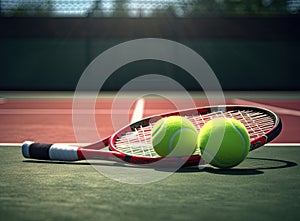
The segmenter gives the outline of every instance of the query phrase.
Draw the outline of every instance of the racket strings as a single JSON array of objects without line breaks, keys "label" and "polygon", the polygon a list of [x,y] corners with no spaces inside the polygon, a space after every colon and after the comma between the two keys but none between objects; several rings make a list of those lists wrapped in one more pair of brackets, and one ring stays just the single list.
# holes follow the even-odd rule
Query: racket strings
[{"label": "racket strings", "polygon": [[151,124],[147,126],[142,126],[135,128],[133,132],[128,132],[121,136],[121,138],[117,139],[115,145],[119,151],[123,152],[124,153],[137,156],[141,156],[158,157],[152,146],[151,141],[152,138],[151,133],[152,129],[152,125]]},{"label": "racket strings", "polygon": [[[186,115],[185,117],[191,121],[196,127],[199,132],[204,124],[210,120],[215,118],[222,117],[234,118],[242,122],[246,128],[249,134],[251,140],[264,135],[273,127],[275,122],[273,118],[267,114],[263,112],[259,112],[251,110],[235,110],[231,111],[226,111],[228,112],[218,111],[214,112],[205,114],[193,115]],[[153,123],[149,123],[149,125],[144,126],[140,125],[132,130],[134,131],[126,132],[115,141],[115,147],[121,152],[131,155],[137,156],[158,157],[152,146],[151,140],[152,140],[151,132],[153,127]]]}]

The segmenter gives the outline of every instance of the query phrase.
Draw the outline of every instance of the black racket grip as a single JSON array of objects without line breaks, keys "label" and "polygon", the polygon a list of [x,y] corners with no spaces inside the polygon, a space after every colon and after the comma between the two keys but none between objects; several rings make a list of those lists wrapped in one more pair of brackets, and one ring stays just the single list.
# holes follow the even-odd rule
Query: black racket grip
[{"label": "black racket grip", "polygon": [[55,144],[37,143],[29,141],[25,141],[22,145],[22,154],[25,158],[29,158],[43,160],[51,160],[70,161],[74,161],[78,160],[78,156],[77,153],[78,147],[68,145],[64,144]]}]

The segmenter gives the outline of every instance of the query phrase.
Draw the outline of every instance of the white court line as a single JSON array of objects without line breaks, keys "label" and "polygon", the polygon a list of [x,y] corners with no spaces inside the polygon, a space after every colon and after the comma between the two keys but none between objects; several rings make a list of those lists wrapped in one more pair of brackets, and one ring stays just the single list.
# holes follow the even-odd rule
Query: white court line
[{"label": "white court line", "polygon": [[295,116],[300,117],[300,111],[277,107],[275,106],[267,105],[260,103],[249,101],[241,99],[233,99],[234,102],[241,105],[246,105],[259,106],[270,109],[279,114],[283,114]]},{"label": "white court line", "polygon": [[[0,109],[0,115],[65,115],[72,114],[72,109]],[[98,109],[94,112],[88,109],[83,109],[81,110],[76,110],[76,114],[101,114],[105,115],[107,114],[111,114],[111,109]],[[117,111],[120,114],[128,114],[128,110],[121,110],[123,109]]]},{"label": "white court line", "polygon": [[[72,114],[72,109],[0,109],[0,115],[68,115]],[[143,99],[139,99],[136,103],[135,107],[134,107],[132,119],[131,118],[131,123],[142,119],[144,114],[144,110],[145,100]],[[111,114],[111,109],[97,109],[95,110],[84,109],[80,110],[76,110],[76,114],[80,114],[84,115],[89,114],[103,115],[107,115]],[[121,109],[117,111],[120,114],[128,114],[128,110],[122,109]]]},{"label": "white court line", "polygon": [[[6,147],[4,146],[9,147],[17,147],[17,146],[21,147],[23,143],[0,143],[0,147]],[[75,146],[84,146],[88,145],[87,143],[83,144],[73,143],[55,143],[58,144],[66,145]]]},{"label": "white court line", "polygon": [[0,104],[5,104],[6,102],[6,98],[0,98]]},{"label": "white court line", "polygon": [[144,114],[144,112],[145,100],[143,99],[139,99],[136,103],[135,108],[134,106],[133,114],[131,118],[130,123],[133,123],[142,119]]},{"label": "white court line", "polygon": [[264,146],[271,147],[281,147],[285,146],[290,147],[295,147],[299,146],[300,148],[300,143],[267,143],[269,144],[265,144]]},{"label": "white court line", "polygon": [[[265,144],[264,146],[269,147],[285,147],[283,146],[292,147],[300,147],[300,143],[267,143],[269,144]],[[21,143],[0,143],[0,146],[13,146],[13,147],[17,146],[21,146],[23,144]],[[83,146],[87,145],[87,143],[83,144],[73,143],[57,143],[60,144],[76,146]]]}]

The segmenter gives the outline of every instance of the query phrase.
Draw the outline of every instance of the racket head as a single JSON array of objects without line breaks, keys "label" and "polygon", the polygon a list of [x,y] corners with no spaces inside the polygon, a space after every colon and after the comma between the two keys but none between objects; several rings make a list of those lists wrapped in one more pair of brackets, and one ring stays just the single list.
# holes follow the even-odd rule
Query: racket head
[{"label": "racket head", "polygon": [[178,157],[161,157],[157,155],[151,143],[152,143],[151,131],[155,123],[162,118],[177,115],[188,118],[196,127],[200,131],[203,125],[208,121],[214,118],[223,117],[228,117],[236,119],[242,122],[246,128],[249,134],[251,143],[250,150],[256,149],[271,141],[278,136],[282,129],[282,125],[280,117],[272,111],[262,108],[251,106],[227,105],[222,105],[220,106],[209,106],[205,107],[188,109],[179,111],[171,112],[159,115],[155,115],[141,120],[124,127],[111,136],[109,142],[109,149],[114,153],[119,153],[115,156],[126,162],[136,164],[151,164],[155,163],[161,167],[161,165],[170,166],[174,165],[191,166],[202,164],[200,153],[198,149],[192,156]]}]

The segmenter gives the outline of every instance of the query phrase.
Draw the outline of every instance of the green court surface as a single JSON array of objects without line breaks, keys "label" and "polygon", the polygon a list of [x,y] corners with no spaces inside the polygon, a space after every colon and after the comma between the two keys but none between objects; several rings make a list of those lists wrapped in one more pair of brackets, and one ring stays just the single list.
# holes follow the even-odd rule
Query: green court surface
[{"label": "green court surface", "polygon": [[22,157],[20,147],[0,147],[1,165],[1,175],[0,220],[124,220],[262,220],[300,220],[300,191],[299,187],[300,179],[300,146],[267,146],[251,152],[243,163],[234,169],[228,170],[221,170],[208,167],[204,169],[194,168],[181,169],[162,180],[147,184],[126,184],[108,178],[95,170],[90,164],[85,161],[73,163],[53,162],[27,160]]}]

